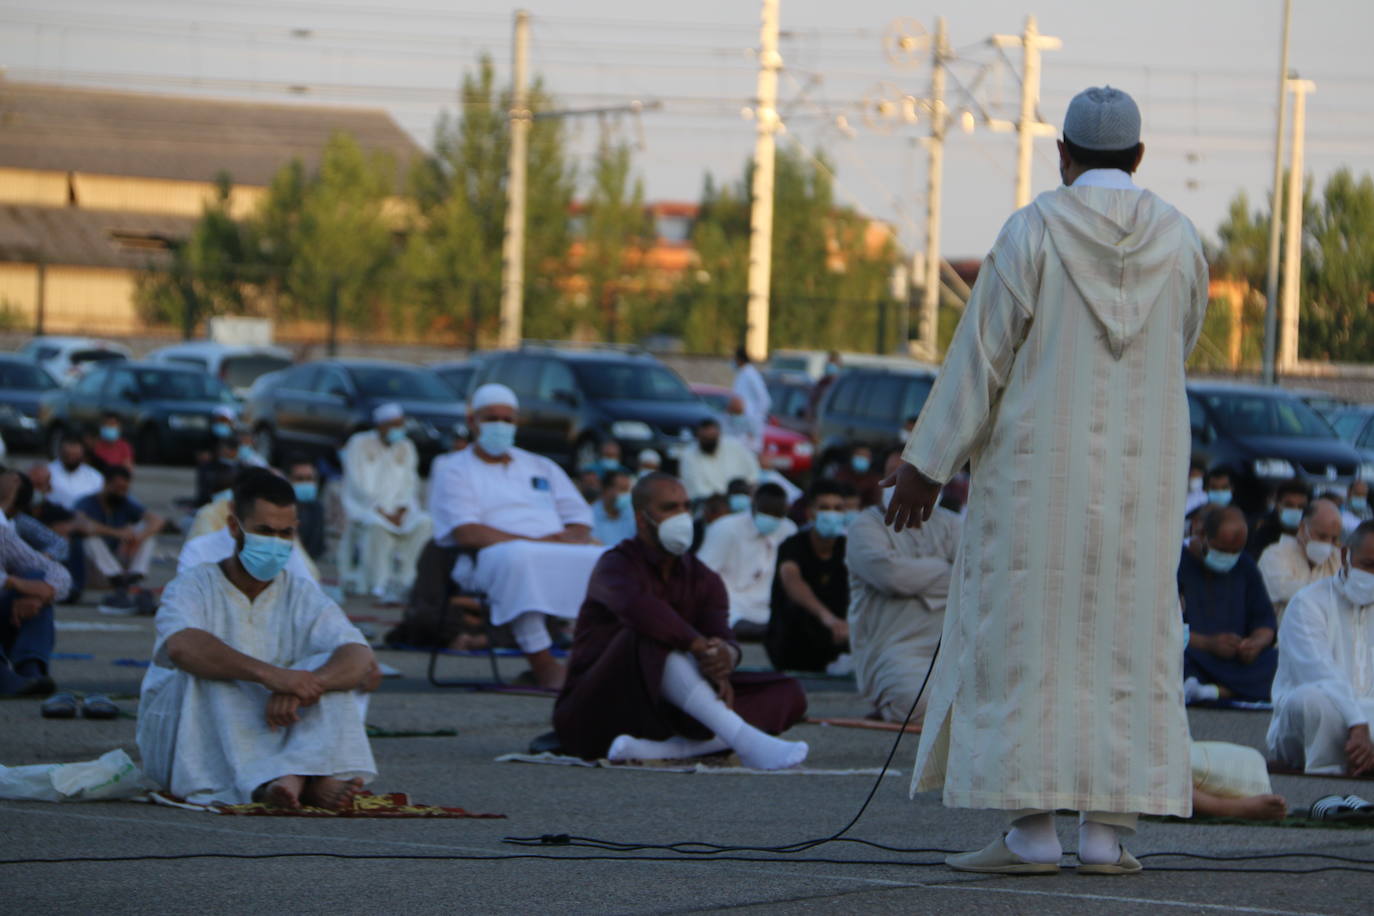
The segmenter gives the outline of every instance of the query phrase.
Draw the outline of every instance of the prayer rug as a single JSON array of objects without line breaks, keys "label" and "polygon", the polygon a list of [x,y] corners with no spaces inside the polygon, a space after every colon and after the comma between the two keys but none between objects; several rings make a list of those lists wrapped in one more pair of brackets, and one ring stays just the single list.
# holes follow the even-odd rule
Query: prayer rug
[{"label": "prayer rug", "polygon": [[885,731],[892,732],[904,731],[909,734],[920,734],[922,729],[919,724],[907,724],[904,729],[901,724],[881,720],[862,718],[827,717],[807,717],[802,721],[806,724],[825,726]]},{"label": "prayer rug", "polygon": [[1299,769],[1288,767],[1274,761],[1266,761],[1268,772],[1272,774],[1290,776],[1310,777],[1315,778],[1343,780],[1374,781],[1374,774],[1359,776],[1353,776],[1345,774],[1329,774],[1307,773]]},{"label": "prayer rug", "polygon": [[504,819],[506,815],[474,813],[458,807],[413,804],[406,793],[393,793],[375,794],[365,791],[354,798],[352,809],[341,811],[311,807],[296,809],[278,808],[259,803],[232,805],[198,805],[161,793],[149,793],[148,800],[155,804],[214,814],[240,816],[375,818],[433,818]]},{"label": "prayer rug", "polygon": [[[876,776],[883,772],[881,768],[867,768],[834,770],[803,768],[770,771],[751,769],[739,765],[739,758],[734,754],[717,754],[699,758],[670,760],[632,761],[586,760],[572,756],[545,753],[541,754],[507,754],[496,758],[496,762],[508,762],[616,770],[650,771],[685,774],[751,775],[772,776],[804,775],[817,776]],[[889,768],[885,775],[898,776],[901,771]]]}]

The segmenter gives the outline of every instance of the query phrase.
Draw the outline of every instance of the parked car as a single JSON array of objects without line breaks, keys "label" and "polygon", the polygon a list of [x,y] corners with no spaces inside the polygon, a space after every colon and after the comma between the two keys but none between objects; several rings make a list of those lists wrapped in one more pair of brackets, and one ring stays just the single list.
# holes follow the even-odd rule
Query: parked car
[{"label": "parked car", "polygon": [[771,399],[770,419],[774,424],[791,430],[812,439],[815,433],[815,419],[809,406],[815,385],[808,376],[798,373],[770,372],[764,376]]},{"label": "parked car", "polygon": [[1374,479],[1374,465],[1338,436],[1334,429],[1298,396],[1278,388],[1209,382],[1189,384],[1188,391],[1193,454],[1211,466],[1226,465],[1233,473],[1234,502],[1251,515],[1262,513],[1273,488],[1282,480],[1296,477],[1315,486],[1345,487],[1356,478]]},{"label": "parked car", "polygon": [[131,359],[131,351],[121,344],[87,337],[57,336],[40,336],[32,339],[19,349],[18,353],[37,363],[62,385],[71,385],[92,367],[104,362]]},{"label": "parked car", "polygon": [[267,376],[251,387],[242,418],[254,432],[255,448],[269,460],[285,452],[298,451],[337,462],[337,451],[353,433],[372,426],[372,410],[383,403],[398,402],[407,414],[407,431],[419,451],[423,469],[440,452],[446,449],[449,432],[465,414],[451,388],[431,369],[395,362],[359,359],[333,359],[300,364]]},{"label": "parked car", "polygon": [[451,361],[431,364],[430,368],[438,374],[453,390],[460,400],[465,404],[471,385],[480,365],[480,358],[475,356],[465,360]]},{"label": "parked car", "polygon": [[8,450],[29,450],[41,448],[44,437],[38,419],[39,405],[44,395],[59,390],[61,386],[41,367],[21,355],[0,355],[0,433]]},{"label": "parked car", "polygon": [[103,363],[89,371],[71,387],[50,393],[42,399],[38,418],[55,456],[59,439],[66,433],[82,434],[95,430],[106,411],[117,414],[140,462],[162,464],[186,461],[207,442],[211,410],[235,400],[226,385],[196,369],[165,364],[122,361]]},{"label": "parked car", "polygon": [[1329,422],[1333,421],[1336,414],[1344,409],[1353,405],[1350,400],[1328,392],[1316,389],[1288,389]]},{"label": "parked car", "polygon": [[202,370],[228,385],[238,399],[245,397],[253,383],[262,375],[289,367],[294,361],[290,352],[283,348],[272,346],[234,345],[208,341],[192,341],[161,348],[148,355],[150,361],[190,366]]},{"label": "parked car", "polygon": [[1374,405],[1356,405],[1346,407],[1333,414],[1331,421],[1334,429],[1341,438],[1362,452],[1369,461],[1374,455]]},{"label": "parked car", "polygon": [[581,350],[534,346],[486,355],[472,383],[474,387],[490,382],[506,383],[520,399],[521,422],[516,441],[521,447],[547,456],[572,469],[594,463],[601,444],[608,439],[617,439],[627,460],[646,447],[660,451],[667,469],[672,469],[684,446],[694,438],[695,425],[713,414],[676,373],[648,354],[605,348]]},{"label": "parked car", "polygon": [[[808,437],[770,421],[764,428],[762,459],[767,459],[766,464],[785,474],[798,475],[808,472],[812,467],[813,445]],[[732,393],[731,389],[712,385],[692,384],[690,388],[724,423]]]},{"label": "parked car", "polygon": [[935,381],[936,372],[925,368],[899,369],[861,367],[845,369],[825,394],[818,408],[816,440],[820,467],[824,469],[843,461],[853,446],[861,444],[872,449],[876,455],[901,446],[901,437],[906,419],[919,414]]}]

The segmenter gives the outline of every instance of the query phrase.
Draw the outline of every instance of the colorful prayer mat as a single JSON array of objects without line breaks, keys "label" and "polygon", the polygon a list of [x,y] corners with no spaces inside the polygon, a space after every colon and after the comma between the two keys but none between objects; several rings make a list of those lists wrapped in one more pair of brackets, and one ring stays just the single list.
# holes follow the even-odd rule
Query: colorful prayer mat
[{"label": "colorful prayer mat", "polygon": [[198,805],[161,793],[153,792],[148,797],[155,804],[222,815],[242,816],[298,817],[359,818],[432,818],[503,819],[507,815],[470,812],[463,808],[412,803],[406,793],[375,794],[365,791],[354,798],[352,808],[341,811],[312,807],[289,809],[274,807],[259,803],[232,805]]}]

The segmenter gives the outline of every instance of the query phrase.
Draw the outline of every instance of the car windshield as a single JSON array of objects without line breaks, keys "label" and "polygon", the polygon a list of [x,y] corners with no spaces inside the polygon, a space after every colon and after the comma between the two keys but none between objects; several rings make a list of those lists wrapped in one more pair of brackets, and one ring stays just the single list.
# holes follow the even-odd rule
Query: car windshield
[{"label": "car windshield", "polygon": [[269,354],[250,354],[225,357],[220,374],[221,380],[233,388],[249,387],[256,379],[265,374],[286,368],[292,364],[290,358]]},{"label": "car windshield", "polygon": [[1205,394],[1204,399],[1225,431],[1234,436],[1265,436],[1331,439],[1338,437],[1329,424],[1300,399],[1293,397],[1278,397],[1261,394],[1227,393]]},{"label": "car windshield", "polygon": [[192,371],[164,369],[139,369],[134,372],[139,392],[146,398],[168,401],[188,401],[233,402],[232,394],[223,384],[210,376]]},{"label": "car windshield", "polygon": [[689,402],[697,398],[679,377],[664,367],[650,363],[632,362],[608,362],[578,362],[574,364],[576,373],[583,389],[589,398],[601,400],[624,400]]},{"label": "car windshield", "polygon": [[349,369],[361,395],[371,399],[453,402],[454,391],[432,372],[415,369],[367,366],[356,366]]},{"label": "car windshield", "polygon": [[126,356],[116,351],[96,349],[94,350],[79,350],[70,353],[69,360],[73,365],[85,363],[92,363],[127,360]]},{"label": "car windshield", "polygon": [[471,366],[436,370],[441,377],[453,390],[460,397],[466,396],[471,380],[475,372],[475,367]]},{"label": "car windshield", "polygon": [[698,395],[703,402],[712,409],[721,412],[725,412],[728,408],[731,395],[727,392],[713,392],[700,392]]},{"label": "car windshield", "polygon": [[59,387],[47,372],[36,365],[23,362],[2,362],[0,366],[0,389],[31,391],[42,391]]}]

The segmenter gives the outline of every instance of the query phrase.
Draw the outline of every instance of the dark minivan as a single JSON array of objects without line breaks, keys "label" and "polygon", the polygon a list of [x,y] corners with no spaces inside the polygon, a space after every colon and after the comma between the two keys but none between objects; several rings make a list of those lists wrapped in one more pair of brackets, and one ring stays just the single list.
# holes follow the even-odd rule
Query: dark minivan
[{"label": "dark minivan", "polygon": [[845,460],[850,449],[857,445],[867,446],[877,454],[902,445],[902,434],[906,420],[919,414],[934,384],[937,372],[924,366],[907,369],[864,367],[846,369],[828,389],[818,409],[816,432],[819,467],[822,472]]},{"label": "dark minivan", "polygon": [[1330,424],[1298,396],[1281,389],[1254,385],[1200,382],[1189,384],[1188,394],[1193,455],[1211,466],[1225,465],[1234,473],[1235,503],[1252,515],[1265,511],[1267,500],[1278,483],[1289,478],[1301,479],[1315,488],[1326,486],[1344,488],[1357,478],[1374,479],[1374,467],[1350,444],[1341,440]]},{"label": "dark minivan", "polygon": [[573,470],[594,463],[602,442],[612,438],[620,444],[624,462],[633,463],[639,451],[648,447],[659,451],[666,467],[673,467],[684,446],[693,439],[696,424],[714,415],[677,374],[649,354],[605,348],[581,350],[552,347],[527,347],[486,355],[472,383],[472,389],[490,382],[505,384],[515,391],[520,402],[521,423],[516,436],[519,447],[547,456]]}]

